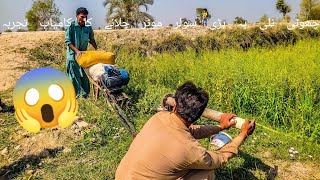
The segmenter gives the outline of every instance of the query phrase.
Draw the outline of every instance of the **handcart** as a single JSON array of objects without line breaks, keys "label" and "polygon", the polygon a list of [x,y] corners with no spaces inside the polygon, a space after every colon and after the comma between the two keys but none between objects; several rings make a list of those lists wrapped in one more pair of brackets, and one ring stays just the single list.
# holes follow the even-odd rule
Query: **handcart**
[{"label": "handcart", "polygon": [[96,82],[86,71],[88,78],[92,85],[93,93],[96,102],[101,92],[106,99],[107,103],[108,103],[109,107],[111,107],[113,111],[117,113],[119,116],[123,125],[132,135],[134,137],[136,136],[136,132],[133,124],[125,114],[124,110],[122,109],[128,107],[128,96],[121,90],[116,90],[108,89],[103,80],[101,76]]}]

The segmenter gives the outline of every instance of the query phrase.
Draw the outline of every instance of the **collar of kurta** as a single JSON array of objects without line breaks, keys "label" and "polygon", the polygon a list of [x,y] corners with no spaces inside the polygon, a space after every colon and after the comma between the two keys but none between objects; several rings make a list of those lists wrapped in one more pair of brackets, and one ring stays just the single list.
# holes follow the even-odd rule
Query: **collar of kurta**
[{"label": "collar of kurta", "polygon": [[175,126],[182,129],[189,131],[189,127],[188,129],[186,126],[182,121],[178,115],[174,114],[176,113],[170,112],[170,117],[174,125]]},{"label": "collar of kurta", "polygon": [[75,20],[75,26],[80,26],[77,20]]}]

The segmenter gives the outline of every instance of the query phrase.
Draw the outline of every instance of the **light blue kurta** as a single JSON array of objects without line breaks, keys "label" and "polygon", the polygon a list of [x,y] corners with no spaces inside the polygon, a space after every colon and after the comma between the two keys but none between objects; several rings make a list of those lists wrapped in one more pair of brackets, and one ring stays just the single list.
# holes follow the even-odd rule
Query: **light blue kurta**
[{"label": "light blue kurta", "polygon": [[76,60],[76,54],[68,45],[72,44],[80,51],[86,51],[88,47],[88,43],[91,42],[91,43],[95,41],[94,39],[94,35],[93,30],[91,26],[85,26],[81,27],[78,23],[79,22],[75,21],[71,23],[71,25],[66,29],[65,38],[65,42],[67,46],[66,63],[66,69],[68,77],[71,79],[74,86],[76,92],[76,96],[79,97],[81,94],[83,97],[87,97],[90,91],[90,84],[88,78],[84,72],[83,68],[80,67]]}]

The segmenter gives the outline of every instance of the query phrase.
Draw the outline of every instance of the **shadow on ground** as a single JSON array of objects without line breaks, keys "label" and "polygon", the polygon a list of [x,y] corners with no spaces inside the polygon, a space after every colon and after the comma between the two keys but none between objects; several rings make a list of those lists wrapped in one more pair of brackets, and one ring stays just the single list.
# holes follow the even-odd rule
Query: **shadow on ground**
[{"label": "shadow on ground", "polygon": [[[270,167],[270,166],[261,161],[261,159],[254,157],[249,154],[240,151],[238,156],[244,159],[244,160],[243,164],[239,167],[234,169],[225,167],[216,171],[216,179],[219,180],[228,180],[232,179],[239,180],[254,180],[263,179],[274,180],[277,175],[278,171],[278,166],[274,165],[274,167]],[[253,174],[251,171],[256,171],[254,170],[259,170],[263,172],[261,176]]]},{"label": "shadow on ground", "polygon": [[42,159],[47,158],[54,158],[57,154],[58,153],[64,149],[61,147],[57,148],[51,149],[44,149],[43,151],[36,155],[31,155],[25,156],[16,161],[11,164],[0,168],[0,180],[4,180],[16,178],[26,170],[28,169],[33,170],[40,168],[39,165]]}]

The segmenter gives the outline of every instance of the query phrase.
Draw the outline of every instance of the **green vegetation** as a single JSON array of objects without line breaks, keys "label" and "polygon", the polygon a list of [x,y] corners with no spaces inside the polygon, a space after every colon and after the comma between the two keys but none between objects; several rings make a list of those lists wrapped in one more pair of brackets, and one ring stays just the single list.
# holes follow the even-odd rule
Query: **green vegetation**
[{"label": "green vegetation", "polygon": [[[107,21],[117,20],[118,22],[120,21],[129,23],[131,29],[133,27],[138,28],[139,24],[144,22],[146,23],[149,21],[153,23],[154,19],[151,15],[147,13],[149,6],[149,5],[153,5],[154,1],[155,0],[104,0],[103,5],[103,6],[107,7]],[[141,9],[145,7],[145,12]]]},{"label": "green vegetation", "polygon": [[290,12],[291,12],[292,8],[291,10],[291,6],[288,5],[285,1],[286,0],[277,0],[276,7],[277,10],[283,15],[283,19],[285,20],[286,14]]},{"label": "green vegetation", "polygon": [[265,14],[262,16],[261,17],[259,20],[260,23],[269,23],[269,18],[267,14]]},{"label": "green vegetation", "polygon": [[320,1],[318,0],[302,0],[300,4],[300,12],[299,16],[300,20],[304,21],[307,20],[320,20]]},{"label": "green vegetation", "polygon": [[[42,24],[47,24],[47,21],[48,23],[51,18],[53,24],[59,22],[59,18],[62,14],[56,5],[54,1],[55,0],[34,0],[33,3],[32,8],[27,12],[25,16],[28,21],[28,31],[36,31],[40,29],[40,22]],[[48,29],[41,29],[42,30],[48,30],[50,29],[48,26]]]},{"label": "green vegetation", "polygon": [[[129,70],[131,80],[125,91],[130,97],[130,108],[126,112],[134,122],[136,129],[140,130],[148,119],[155,113],[163,94],[174,92],[178,85],[190,80],[207,91],[210,97],[209,108],[225,112],[235,112],[238,116],[257,120],[258,125],[255,133],[241,146],[239,156],[231,160],[227,165],[216,172],[217,179],[264,179],[272,177],[273,164],[287,168],[296,168],[294,163],[298,162],[320,164],[320,154],[320,114],[318,110],[320,105],[320,60],[319,51],[320,42],[315,37],[319,37],[319,32],[315,30],[295,31],[287,31],[283,29],[277,33],[276,29],[262,32],[256,29],[244,30],[237,29],[215,32],[221,36],[211,34],[191,40],[183,36],[175,35],[154,43],[142,38],[131,48],[117,44],[112,46],[116,50],[118,66]],[[129,131],[123,129],[120,121],[107,105],[103,96],[98,101],[94,103],[92,95],[89,99],[79,99],[79,116],[94,127],[83,131],[79,140],[71,139],[68,145],[72,151],[65,153],[55,149],[48,158],[32,157],[27,160],[23,158],[18,160],[18,166],[14,167],[10,177],[20,179],[31,176],[26,170],[26,164],[30,165],[29,169],[36,170],[32,178],[41,179],[113,179],[117,167],[132,141]],[[65,59],[65,48],[63,38],[45,42],[30,51],[30,59],[37,61],[40,66],[50,66],[65,71],[64,63]],[[17,145],[14,137],[20,128],[13,115],[4,114],[0,116],[0,123],[5,119],[7,124],[0,126],[0,150],[6,147],[13,150]],[[202,118],[196,123],[203,124],[217,124],[209,119]],[[292,146],[299,152],[292,158],[288,152]],[[234,137],[240,131],[236,129],[231,129],[227,132]],[[205,147],[209,147],[209,139],[204,139],[200,141]],[[10,97],[11,90],[4,92],[4,97]],[[146,51],[154,52],[153,56],[146,56]],[[14,153],[9,151],[10,157],[17,157]],[[99,44],[102,49],[109,49],[103,44]],[[101,42],[101,37],[97,36],[97,43]],[[1,160],[0,167],[7,165]],[[246,44],[250,44],[245,48],[241,47]]]},{"label": "green vegetation", "polygon": [[150,107],[148,111],[152,111],[158,104],[153,104],[169,89],[173,90],[177,85],[182,83],[187,80],[191,80],[205,89],[209,92],[211,98],[209,106],[214,109],[218,109],[224,112],[233,112],[240,114],[244,117],[251,117],[264,124],[268,124],[274,128],[278,128],[282,131],[287,131],[296,132],[302,139],[303,137],[312,141],[320,143],[320,124],[318,121],[320,114],[317,110],[320,106],[319,92],[320,86],[320,76],[319,72],[320,66],[318,45],[320,44],[317,40],[299,42],[296,46],[283,47],[279,47],[275,49],[251,49],[246,52],[240,52],[236,50],[223,50],[218,53],[208,51],[198,54],[193,51],[189,51],[173,54],[161,54],[153,58],[143,60],[137,57],[133,58],[132,54],[118,56],[118,62],[124,67],[129,69],[132,79],[130,85],[134,87],[146,87],[139,90],[152,95],[152,97],[146,97],[147,106],[136,108],[141,110]]},{"label": "green vegetation", "polygon": [[243,24],[248,23],[248,21],[241,17],[236,17],[234,21],[232,22],[235,24]]},{"label": "green vegetation", "polygon": [[[279,26],[263,31],[258,27],[251,27],[247,29],[235,26],[233,27],[210,32],[208,34],[196,37],[193,39],[188,38],[179,34],[173,34],[165,38],[161,38],[160,40],[149,40],[142,37],[139,41],[134,42],[129,45],[117,43],[113,44],[111,48],[113,52],[117,53],[124,50],[132,53],[138,51],[141,55],[152,54],[157,54],[167,52],[172,53],[184,51],[188,49],[192,49],[199,53],[204,50],[215,50],[228,49],[247,50],[251,48],[258,48],[262,47],[269,48],[279,45],[285,45],[283,46],[294,45],[299,40],[310,38],[318,38],[320,35],[320,31],[313,28],[297,29],[293,31],[292,30],[288,30],[286,26]],[[97,40],[103,44],[105,43],[98,36]]]},{"label": "green vegetation", "polygon": [[[243,114],[245,118],[249,116],[275,128],[288,131],[295,132],[306,139],[319,143],[320,133],[320,125],[317,121],[320,115],[316,110],[319,106],[319,91],[320,87],[319,74],[318,41],[309,39],[301,42],[294,46],[298,40],[307,37],[319,37],[319,32],[315,30],[297,31],[282,31],[282,36],[274,30],[266,33],[255,33],[256,28],[246,34],[246,30],[236,29],[224,39],[225,45],[221,44],[219,37],[211,35],[199,37],[193,41],[179,35],[170,36],[152,47],[158,53],[152,57],[146,57],[145,53],[152,45],[143,38],[140,42],[142,46],[123,47],[113,46],[117,55],[118,64],[130,71],[131,79],[127,94],[136,101],[144,97],[148,106],[142,107],[132,107],[137,108],[134,112],[141,114],[153,111],[160,97],[167,92],[171,92],[180,84],[187,80],[191,80],[206,89],[210,95],[212,108]],[[41,66],[51,66],[64,71],[64,67],[61,63],[65,58],[64,46],[56,42],[47,42],[31,50],[30,58],[39,62]],[[156,99],[144,96],[145,92],[151,95]],[[220,37],[224,37],[225,32],[221,32]],[[276,45],[281,45],[276,48],[268,48]],[[150,103],[155,103],[153,108]],[[256,36],[249,35],[254,33]],[[242,49],[247,51],[238,51]]]}]

